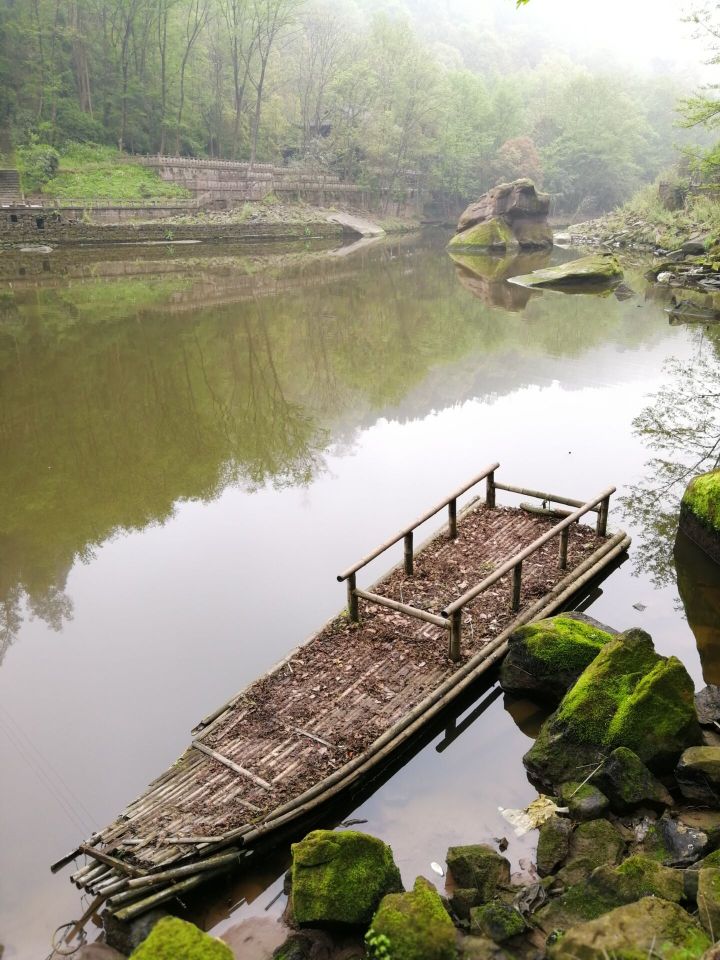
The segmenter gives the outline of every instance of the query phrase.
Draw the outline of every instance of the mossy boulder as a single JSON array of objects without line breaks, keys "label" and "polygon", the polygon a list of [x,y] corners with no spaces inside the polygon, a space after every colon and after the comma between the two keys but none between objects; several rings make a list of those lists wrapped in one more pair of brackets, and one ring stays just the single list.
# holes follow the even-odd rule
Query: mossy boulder
[{"label": "mossy boulder", "polygon": [[561,804],[567,807],[571,818],[576,821],[585,821],[602,818],[609,807],[609,800],[597,787],[589,783],[580,783],[572,781],[561,785],[559,791]]},{"label": "mossy boulder", "polygon": [[197,960],[233,960],[233,954],[229,946],[216,938],[205,933],[192,924],[175,917],[165,917],[155,925],[149,935],[136,949],[131,955],[132,960]]},{"label": "mossy boulder", "polygon": [[481,844],[449,847],[446,856],[447,866],[456,885],[462,888],[473,888],[478,891],[481,903],[494,899],[499,888],[507,886],[510,881],[510,865],[508,860],[496,852],[492,847]]},{"label": "mossy boulder", "polygon": [[621,906],[598,918],[571,928],[561,937],[547,947],[547,955],[552,960],[647,960],[648,956],[665,960],[689,960],[700,955],[710,944],[708,936],[683,908],[674,903],[654,897],[646,897],[634,903]]},{"label": "mossy boulder", "polygon": [[563,699],[555,713],[543,724],[536,742],[524,758],[525,767],[535,780],[552,785],[575,779],[580,772],[590,773],[609,752],[621,746],[631,749],[652,769],[670,769],[684,749],[699,742],[700,730],[695,712],[693,682],[678,658],[663,658],[654,651],[651,637],[642,630],[631,630],[605,644]]},{"label": "mossy boulder", "polygon": [[703,927],[710,935],[714,941],[720,939],[720,869],[714,868],[700,869],[698,876],[697,903],[698,909],[698,917]]},{"label": "mossy boulder", "polygon": [[699,801],[717,806],[720,802],[720,747],[704,746],[697,746],[689,748],[683,752],[675,772],[676,779],[683,795],[688,799]]},{"label": "mossy boulder", "polygon": [[613,811],[617,813],[626,813],[637,807],[643,807],[655,810],[662,810],[672,805],[673,799],[666,787],[654,776],[636,754],[626,747],[619,747],[612,751],[593,780],[608,798]]},{"label": "mossy boulder", "polygon": [[570,837],[568,857],[564,866],[557,875],[567,884],[574,884],[588,877],[596,867],[603,865],[614,865],[620,860],[625,848],[625,842],[616,827],[607,820],[599,819],[579,824]]},{"label": "mossy boulder", "polygon": [[536,860],[539,876],[546,876],[552,873],[556,868],[562,864],[568,855],[573,826],[571,821],[560,817],[552,817],[540,826]]},{"label": "mossy boulder", "polygon": [[365,938],[369,957],[373,960],[455,960],[457,955],[455,928],[435,888],[425,878],[419,877],[415,882],[412,892],[387,894],[383,899],[374,917]]},{"label": "mossy boulder", "polygon": [[356,926],[367,925],[385,894],[403,889],[399,871],[394,862],[391,848],[377,838],[355,831],[336,832],[324,830],[310,832],[301,842],[292,845],[292,887],[290,900],[294,919],[298,925],[344,924]]},{"label": "mossy boulder", "polygon": [[492,218],[474,225],[453,236],[449,244],[450,250],[493,250],[504,251],[518,248],[518,243],[510,227],[503,218]]},{"label": "mossy boulder", "polygon": [[555,703],[559,702],[587,666],[592,662],[611,636],[587,617],[565,614],[534,622],[519,628],[509,637],[508,650],[501,667],[500,684],[506,692],[529,694]]},{"label": "mossy boulder", "polygon": [[519,911],[510,905],[495,901],[473,908],[470,912],[470,933],[486,937],[497,943],[502,943],[525,932],[526,926],[525,922]]},{"label": "mossy boulder", "polygon": [[683,872],[666,867],[655,861],[642,856],[632,856],[618,866],[601,866],[595,869],[587,879],[571,887],[563,894],[542,908],[535,915],[536,922],[547,935],[554,930],[567,928],[599,917],[618,906],[634,902],[648,896],[655,896],[676,903],[683,899],[685,887]]},{"label": "mossy boulder", "polygon": [[471,888],[455,888],[452,893],[449,900],[450,907],[454,915],[460,920],[465,921],[469,921],[471,909],[481,904],[482,900],[479,891],[473,887]]},{"label": "mossy boulder", "polygon": [[535,271],[533,273],[510,278],[510,282],[529,287],[586,288],[604,288],[620,282],[623,276],[623,272],[615,255],[599,253],[580,258],[576,260]]},{"label": "mossy boulder", "polygon": [[510,960],[509,954],[505,953],[501,946],[486,937],[474,936],[465,936],[460,943],[460,960]]},{"label": "mossy boulder", "polygon": [[680,529],[713,559],[716,563],[720,563],[720,468],[693,478],[688,485],[682,498],[679,523]]}]

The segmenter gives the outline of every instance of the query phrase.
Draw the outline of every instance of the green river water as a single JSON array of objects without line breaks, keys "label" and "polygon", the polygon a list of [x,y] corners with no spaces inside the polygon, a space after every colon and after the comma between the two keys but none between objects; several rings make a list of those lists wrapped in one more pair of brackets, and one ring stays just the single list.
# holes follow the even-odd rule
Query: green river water
[{"label": "green river water", "polygon": [[[83,913],[79,892],[48,866],[112,818],[184,749],[196,721],[273,664],[345,603],[335,574],[492,460],[500,460],[499,480],[585,499],[614,482],[626,504],[613,500],[610,527],[623,526],[635,537],[630,558],[602,586],[589,612],[619,629],[640,625],[652,634],[660,652],[680,655],[699,685],[720,679],[720,575],[691,544],[674,542],[673,512],[682,488],[661,489],[648,434],[632,424],[659,389],[720,375],[720,335],[701,325],[671,325],[639,262],[626,264],[627,297],[531,293],[504,281],[540,263],[477,261],[474,273],[456,266],[445,254],[446,235],[430,234],[344,248],[135,247],[1,255],[0,269],[0,758],[3,773],[0,797],[0,938],[7,960],[41,960],[49,955],[52,930]],[[497,808],[523,806],[535,796],[519,762],[539,719],[531,707],[491,693],[486,710],[452,743],[441,732],[348,815],[369,821],[364,828],[390,841],[407,883],[443,859],[447,845],[508,835],[514,866],[532,855],[532,836],[517,842]],[[200,905],[203,924],[239,943],[254,916],[262,917],[269,939],[283,900],[265,909],[280,888],[286,849],[259,871]],[[694,451],[680,442],[666,460],[691,463]],[[368,583],[390,562],[386,559],[365,571]]]}]

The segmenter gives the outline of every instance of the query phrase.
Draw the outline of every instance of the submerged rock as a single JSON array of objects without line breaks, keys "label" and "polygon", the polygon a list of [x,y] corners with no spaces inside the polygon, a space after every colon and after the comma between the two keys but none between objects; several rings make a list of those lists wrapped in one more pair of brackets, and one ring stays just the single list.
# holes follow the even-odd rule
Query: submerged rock
[{"label": "submerged rock", "polygon": [[182,960],[233,960],[233,954],[227,944],[205,933],[193,924],[184,921],[176,917],[165,917],[155,925],[149,935],[131,955],[131,960],[168,960],[168,958],[182,958]]},{"label": "submerged rock", "polygon": [[609,957],[637,960],[647,956],[672,959],[681,949],[685,958],[699,956],[711,943],[703,930],[679,905],[654,897],[646,897],[634,903],[621,906],[598,918],[571,928],[558,940],[547,948],[550,960],[605,960]]},{"label": "submerged rock", "polygon": [[720,802],[720,747],[714,746],[695,746],[687,749],[682,755],[676,769],[675,776],[683,796],[688,799],[700,801],[717,806]]},{"label": "submerged rock", "polygon": [[566,614],[534,622],[519,628],[509,637],[507,654],[503,660],[500,673],[500,684],[506,692],[529,693],[554,702],[559,702],[568,690],[611,638],[611,634],[600,628],[599,624],[581,615]]},{"label": "submerged rock", "polygon": [[543,249],[552,247],[553,241],[552,231],[547,222],[550,198],[548,194],[538,194],[532,181],[528,179],[521,179],[513,182],[496,186],[467,207],[459,219],[456,235],[451,240],[449,246],[451,250],[482,250]]},{"label": "submerged rock", "polygon": [[573,261],[536,271],[532,273],[511,278],[511,282],[530,287],[558,287],[563,288],[574,287],[607,287],[622,280],[623,272],[617,259],[613,254],[593,254]]},{"label": "submerged rock", "polygon": [[688,485],[682,498],[679,525],[681,530],[713,559],[716,563],[720,563],[720,469],[695,477]]},{"label": "submerged rock", "polygon": [[604,754],[620,746],[633,750],[643,762],[656,769],[666,769],[673,766],[682,750],[700,741],[700,730],[695,712],[693,683],[683,665],[675,657],[665,658],[655,653],[650,635],[640,630],[630,630],[605,645],[563,699],[557,710],[543,725],[535,744],[524,757],[525,766],[532,777],[542,783],[558,784],[568,780],[579,771],[592,772],[593,765],[599,765]]},{"label": "submerged rock", "polygon": [[502,943],[514,937],[522,934],[526,928],[525,922],[518,910],[509,905],[495,901],[472,909],[470,913],[470,927],[471,933],[487,937],[497,943]]},{"label": "submerged rock", "polygon": [[456,935],[455,928],[435,888],[424,878],[418,876],[411,893],[391,893],[384,897],[374,917],[365,939],[369,957],[373,960],[390,957],[397,960],[456,960]]},{"label": "submerged rock", "polygon": [[378,905],[385,894],[403,889],[399,871],[394,862],[390,847],[377,838],[355,831],[336,832],[325,830],[317,830],[310,833],[300,842],[292,845],[293,858],[291,903],[294,920],[300,925],[335,923],[351,925],[364,925],[369,922]]},{"label": "submerged rock", "polygon": [[508,885],[510,881],[510,865],[508,860],[501,856],[492,848],[486,845],[478,844],[465,846],[455,846],[448,849],[446,857],[448,868],[455,882],[459,887],[477,889],[482,903],[493,899],[498,889]]},{"label": "submerged rock", "polygon": [[644,807],[656,810],[660,810],[673,805],[672,797],[667,789],[648,769],[633,751],[625,747],[618,747],[611,753],[593,779],[608,798],[613,810],[618,813],[625,813],[637,807]]}]

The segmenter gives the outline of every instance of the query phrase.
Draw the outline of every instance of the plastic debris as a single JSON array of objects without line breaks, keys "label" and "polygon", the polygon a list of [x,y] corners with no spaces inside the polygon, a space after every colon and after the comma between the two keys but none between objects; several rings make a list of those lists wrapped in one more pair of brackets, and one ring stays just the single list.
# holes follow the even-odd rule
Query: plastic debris
[{"label": "plastic debris", "polygon": [[532,829],[536,829],[557,813],[569,813],[568,807],[558,807],[552,799],[544,795],[540,795],[526,807],[522,810],[497,807],[503,818],[513,826],[516,836],[522,836]]},{"label": "plastic debris", "polygon": [[432,861],[430,865],[432,870],[441,877],[445,877],[445,872],[442,866],[436,862]]}]

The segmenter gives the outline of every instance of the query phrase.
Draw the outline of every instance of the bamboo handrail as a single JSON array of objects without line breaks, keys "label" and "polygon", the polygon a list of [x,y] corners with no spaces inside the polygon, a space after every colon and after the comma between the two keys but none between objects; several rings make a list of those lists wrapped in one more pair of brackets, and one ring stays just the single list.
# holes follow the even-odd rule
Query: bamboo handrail
[{"label": "bamboo handrail", "polygon": [[338,582],[343,582],[395,544],[413,532],[416,528],[429,519],[476,484],[494,472],[501,465],[497,462],[488,466],[479,474],[474,477],[443,500],[400,531],[362,559],[337,576]]},{"label": "bamboo handrail", "polygon": [[454,613],[459,611],[482,592],[516,567],[525,559],[562,531],[598,505],[607,501],[617,488],[613,486],[607,488],[591,500],[586,502],[518,553],[509,559],[478,584],[468,590],[461,596],[444,608],[442,615],[449,618]]},{"label": "bamboo handrail", "polygon": [[[501,483],[496,481],[495,484],[496,489],[524,496],[529,496],[534,498],[578,508],[584,506],[582,501],[534,490]],[[599,508],[595,507],[591,509],[597,513]]]}]

